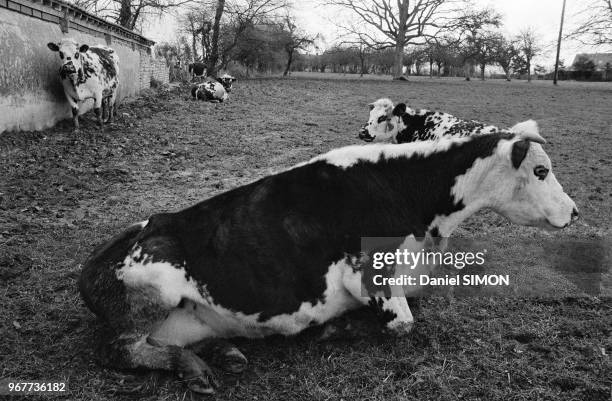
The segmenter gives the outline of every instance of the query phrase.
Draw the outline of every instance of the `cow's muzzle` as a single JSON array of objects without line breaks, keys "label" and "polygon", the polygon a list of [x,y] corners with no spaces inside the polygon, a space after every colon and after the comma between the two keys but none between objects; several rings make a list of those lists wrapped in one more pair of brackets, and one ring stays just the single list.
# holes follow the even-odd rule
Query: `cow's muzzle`
[{"label": "cow's muzzle", "polygon": [[375,137],[370,135],[368,129],[367,130],[367,125],[363,125],[360,129],[358,134],[358,138],[364,141],[368,142],[372,142],[375,138]]},{"label": "cow's muzzle", "polygon": [[61,73],[66,74],[74,74],[77,72],[76,68],[72,62],[71,62],[63,65],[61,69]]}]

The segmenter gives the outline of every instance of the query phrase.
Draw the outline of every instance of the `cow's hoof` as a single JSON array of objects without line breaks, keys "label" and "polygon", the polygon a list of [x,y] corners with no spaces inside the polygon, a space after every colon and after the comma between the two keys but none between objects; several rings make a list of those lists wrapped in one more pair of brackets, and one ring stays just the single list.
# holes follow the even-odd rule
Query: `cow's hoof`
[{"label": "cow's hoof", "polygon": [[386,330],[388,333],[396,337],[403,337],[407,335],[411,332],[415,322],[392,322],[387,325]]},{"label": "cow's hoof", "polygon": [[202,394],[210,394],[214,393],[214,388],[219,387],[220,384],[211,368],[202,360],[190,351],[183,351],[181,358],[179,361],[178,376],[186,382],[188,388],[193,391]]},{"label": "cow's hoof", "polygon": [[236,374],[243,372],[246,369],[248,362],[247,358],[235,347],[230,349],[220,357],[218,362],[220,367],[225,371]]},{"label": "cow's hoof", "polygon": [[187,387],[192,391],[199,394],[211,395],[215,393],[215,391],[208,378],[199,376],[201,377],[195,377],[187,380]]},{"label": "cow's hoof", "polygon": [[323,330],[317,339],[318,342],[333,340],[340,337],[339,332],[340,334],[341,330],[337,325],[330,323],[329,323],[324,326]]}]

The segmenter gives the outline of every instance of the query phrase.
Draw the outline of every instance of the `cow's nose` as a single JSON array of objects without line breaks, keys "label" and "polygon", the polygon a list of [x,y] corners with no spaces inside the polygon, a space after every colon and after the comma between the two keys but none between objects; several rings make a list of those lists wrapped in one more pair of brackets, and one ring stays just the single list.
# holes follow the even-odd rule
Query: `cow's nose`
[{"label": "cow's nose", "polygon": [[578,219],[579,217],[579,213],[578,209],[574,207],[572,211],[571,218],[572,221],[574,221]]}]

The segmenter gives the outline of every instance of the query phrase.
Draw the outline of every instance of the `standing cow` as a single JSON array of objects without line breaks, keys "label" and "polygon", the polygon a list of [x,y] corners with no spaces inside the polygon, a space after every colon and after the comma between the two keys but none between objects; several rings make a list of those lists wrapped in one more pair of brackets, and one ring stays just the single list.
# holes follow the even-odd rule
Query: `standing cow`
[{"label": "standing cow", "polygon": [[199,62],[195,62],[188,65],[188,70],[192,75],[191,77],[193,82],[197,77],[200,81],[206,77],[206,73],[207,69],[206,64]]},{"label": "standing cow", "polygon": [[79,46],[73,39],[64,39],[58,43],[49,42],[47,46],[54,52],[58,52],[62,63],[59,72],[65,95],[71,107],[75,131],[79,129],[78,115],[79,111],[79,102],[92,98],[94,99],[94,108],[99,124],[103,126],[103,117],[104,111],[102,105],[106,106],[108,113],[108,122],[112,122],[116,109],[115,105],[118,85],[119,63],[118,57],[113,49],[102,46],[89,46],[85,44]]},{"label": "standing cow", "polygon": [[195,392],[211,393],[216,382],[209,366],[187,346],[206,340],[205,350],[213,362],[234,373],[244,370],[247,360],[237,348],[218,339],[240,336],[253,339],[274,334],[293,335],[313,325],[319,325],[359,305],[370,304],[389,318],[385,327],[397,334],[406,334],[415,321],[405,298],[362,293],[364,272],[359,263],[362,237],[448,237],[467,217],[488,207],[515,223],[554,229],[567,227],[579,216],[575,203],[563,190],[551,170],[551,162],[542,147],[543,139],[535,130],[521,134],[503,133],[397,145],[350,146],[332,151],[293,168],[224,193],[178,212],[157,214],[129,228],[96,249],[85,263],[79,282],[81,294],[87,306],[112,327],[116,337],[107,345],[104,361],[117,367],[175,370]]}]

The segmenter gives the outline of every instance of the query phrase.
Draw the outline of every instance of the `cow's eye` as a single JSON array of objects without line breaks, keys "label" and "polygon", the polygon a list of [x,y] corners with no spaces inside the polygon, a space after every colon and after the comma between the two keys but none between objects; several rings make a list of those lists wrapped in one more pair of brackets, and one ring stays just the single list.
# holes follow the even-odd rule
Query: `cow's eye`
[{"label": "cow's eye", "polygon": [[534,168],[534,173],[538,178],[540,180],[544,180],[546,177],[549,171],[550,170],[542,165],[539,165]]},{"label": "cow's eye", "polygon": [[387,116],[383,115],[384,116],[379,117],[377,121],[378,121],[379,124],[387,120]]},{"label": "cow's eye", "polygon": [[60,58],[63,59],[64,59],[64,55],[63,52],[60,51],[59,54]]},{"label": "cow's eye", "polygon": [[79,53],[78,52],[74,54],[76,55],[74,56],[76,60],[77,59],[79,58]]}]

